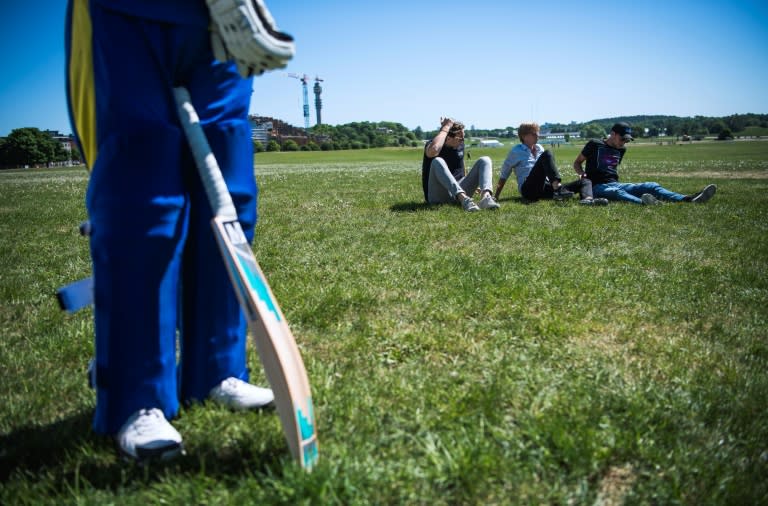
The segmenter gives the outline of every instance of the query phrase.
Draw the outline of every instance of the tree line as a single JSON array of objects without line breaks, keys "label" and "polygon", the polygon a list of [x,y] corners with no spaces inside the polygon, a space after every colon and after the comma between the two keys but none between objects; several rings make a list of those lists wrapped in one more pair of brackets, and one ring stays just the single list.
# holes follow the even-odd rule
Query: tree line
[{"label": "tree line", "polygon": [[32,127],[23,128],[15,129],[6,137],[0,137],[0,168],[29,167],[44,167],[59,163],[63,163],[73,160],[79,160],[80,154],[75,148],[71,152],[66,150],[63,145],[48,133]]},{"label": "tree line", "polygon": [[[659,136],[701,138],[705,136],[714,136],[722,139],[743,134],[745,130],[752,128],[768,129],[768,114],[754,114],[750,113],[718,117],[684,117],[657,115],[640,115],[598,119],[583,123],[544,123],[542,129],[557,133],[579,132],[582,138],[599,138],[607,134],[611,126],[618,121],[625,121],[632,124],[635,138],[654,138]],[[325,124],[312,127],[307,132],[306,142],[300,143],[293,139],[272,139],[265,145],[255,141],[254,146],[256,151],[335,150],[378,148],[382,147],[416,147],[437,134],[437,129],[425,131],[418,127],[412,130],[395,121],[370,122],[364,121],[334,126]],[[46,132],[30,127],[14,129],[6,138],[0,138],[0,168],[43,166],[80,159],[80,155],[76,148],[69,152]],[[469,137],[516,138],[517,125],[494,129],[478,129],[470,125],[467,130]]]},{"label": "tree line", "polygon": [[[700,137],[711,136],[724,138],[741,135],[750,127],[768,129],[768,114],[749,114],[738,114],[722,117],[708,117],[704,116],[686,117],[663,115],[646,115],[626,116],[598,119],[582,123],[572,122],[567,124],[559,123],[545,123],[541,125],[542,130],[554,133],[571,133],[578,132],[582,138],[599,138],[608,134],[611,126],[617,122],[627,122],[632,125],[635,138],[653,138],[661,136],[674,137]],[[517,125],[493,129],[479,129],[469,126],[467,132],[470,137],[516,138]],[[427,132],[427,137],[431,138],[438,130]]]},{"label": "tree line", "polygon": [[383,121],[381,122],[355,122],[335,126],[324,124],[313,126],[307,132],[307,142],[301,145],[291,138],[278,143],[278,139],[271,139],[265,147],[258,141],[254,143],[256,151],[264,151],[329,150],[363,149],[383,147],[415,147],[421,145],[420,129],[410,131],[400,123]]},{"label": "tree line", "polygon": [[663,136],[678,137],[702,137],[706,136],[725,137],[740,135],[749,127],[768,128],[768,114],[738,114],[722,117],[707,117],[703,116],[685,117],[658,115],[646,115],[628,116],[599,119],[579,124],[549,124],[545,125],[553,132],[567,132],[580,131],[585,138],[597,137],[597,135],[583,135],[586,134],[607,133],[613,124],[620,121],[628,122],[633,128],[633,136],[642,138]]}]

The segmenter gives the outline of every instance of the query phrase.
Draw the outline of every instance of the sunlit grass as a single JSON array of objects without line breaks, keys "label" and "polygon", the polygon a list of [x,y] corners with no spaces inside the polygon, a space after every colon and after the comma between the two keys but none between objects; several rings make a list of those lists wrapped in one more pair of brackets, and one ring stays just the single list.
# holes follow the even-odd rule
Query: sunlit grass
[{"label": "sunlit grass", "polygon": [[[55,309],[54,288],[89,274],[87,241],[77,235],[86,183],[83,171],[0,172],[0,253],[1,339],[0,504],[143,504],[163,501],[175,504],[594,504],[598,497],[610,504],[759,504],[768,501],[768,347],[765,330],[768,324],[768,143],[631,146],[625,167],[628,180],[652,178],[673,189],[689,193],[712,181],[718,184],[718,195],[707,205],[670,204],[653,208],[616,203],[601,209],[546,201],[524,206],[510,187],[499,211],[468,214],[453,206],[429,207],[422,204],[419,150],[377,150],[325,154],[316,159],[300,153],[282,153],[256,159],[262,199],[254,249],[299,342],[308,369],[318,413],[321,462],[310,476],[293,465],[274,413],[235,414],[209,405],[188,407],[174,423],[185,438],[188,455],[173,463],[142,468],[120,462],[109,440],[92,435],[89,426],[95,399],[85,383],[84,368],[93,352],[91,310],[68,316]],[[579,149],[559,147],[556,156],[565,175]],[[472,150],[473,157],[490,154],[498,171],[506,150]],[[252,369],[260,377],[258,358],[251,352]]]}]

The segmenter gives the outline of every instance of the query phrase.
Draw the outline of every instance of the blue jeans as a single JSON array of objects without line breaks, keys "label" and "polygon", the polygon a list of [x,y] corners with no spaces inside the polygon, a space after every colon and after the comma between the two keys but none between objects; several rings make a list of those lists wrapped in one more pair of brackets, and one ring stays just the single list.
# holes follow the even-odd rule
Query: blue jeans
[{"label": "blue jeans", "polygon": [[593,185],[593,194],[595,198],[605,198],[609,200],[624,201],[642,204],[641,196],[647,193],[652,195],[658,199],[678,202],[683,201],[684,195],[668,190],[655,182],[633,183],[606,183]]}]

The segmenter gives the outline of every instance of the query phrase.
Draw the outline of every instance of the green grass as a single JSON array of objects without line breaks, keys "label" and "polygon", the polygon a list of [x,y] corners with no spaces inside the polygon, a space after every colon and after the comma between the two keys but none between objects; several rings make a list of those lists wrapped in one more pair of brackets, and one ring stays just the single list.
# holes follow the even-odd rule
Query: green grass
[{"label": "green grass", "polygon": [[[174,423],[184,436],[188,454],[175,462],[141,467],[120,462],[110,441],[89,431],[95,397],[85,384],[85,365],[93,353],[91,309],[70,316],[58,312],[52,294],[58,286],[89,274],[87,242],[77,236],[87,179],[83,170],[0,171],[0,253],[5,262],[0,273],[0,365],[0,504],[596,504],[765,504],[768,500],[768,187],[768,142],[631,146],[624,167],[627,180],[654,180],[680,192],[691,192],[710,182],[718,183],[718,195],[707,205],[669,204],[653,208],[616,203],[602,209],[547,201],[524,206],[509,185],[500,211],[468,214],[453,206],[429,207],[422,204],[419,148],[317,153],[270,153],[257,157],[257,176],[262,189],[255,252],[296,335],[308,370],[318,415],[321,461],[314,473],[304,475],[291,460],[274,413],[237,414],[209,405],[186,408]],[[554,150],[566,175],[579,146]],[[507,148],[470,151],[492,156],[497,174]],[[258,379],[258,357],[249,356]]]}]

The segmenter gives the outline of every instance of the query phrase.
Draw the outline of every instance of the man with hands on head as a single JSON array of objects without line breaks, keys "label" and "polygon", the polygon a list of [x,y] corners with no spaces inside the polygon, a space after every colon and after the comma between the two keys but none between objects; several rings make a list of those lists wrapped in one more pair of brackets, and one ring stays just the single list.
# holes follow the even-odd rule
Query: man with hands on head
[{"label": "man with hands on head", "polygon": [[[441,127],[435,137],[425,146],[422,167],[422,183],[425,201],[431,204],[435,204],[456,202],[460,203],[465,211],[474,212],[483,209],[498,209],[499,205],[492,195],[492,161],[487,155],[477,159],[468,174],[465,174],[464,155],[464,124],[446,117],[440,119]],[[476,204],[471,197],[479,187],[482,194],[480,201]]]}]

